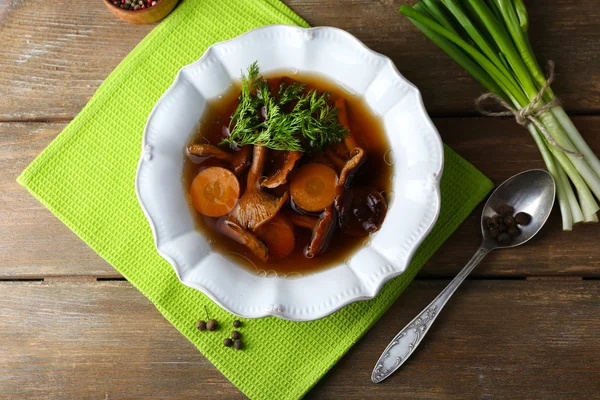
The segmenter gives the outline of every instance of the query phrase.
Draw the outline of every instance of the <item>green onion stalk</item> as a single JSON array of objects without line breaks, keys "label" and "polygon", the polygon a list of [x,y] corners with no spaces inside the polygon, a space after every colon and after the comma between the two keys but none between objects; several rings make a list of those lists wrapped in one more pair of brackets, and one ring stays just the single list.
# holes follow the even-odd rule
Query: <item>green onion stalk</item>
[{"label": "green onion stalk", "polygon": [[414,6],[403,6],[399,9],[417,28],[465,69],[478,81],[529,131],[541,153],[548,170],[554,177],[557,187],[557,196],[564,230],[571,230],[574,224],[582,222],[598,222],[597,214],[599,207],[596,198],[600,199],[600,161],[587,144],[560,104],[550,86],[554,73],[554,65],[550,62],[548,78],[535,58],[528,36],[529,20],[527,10],[522,0],[422,0]]}]

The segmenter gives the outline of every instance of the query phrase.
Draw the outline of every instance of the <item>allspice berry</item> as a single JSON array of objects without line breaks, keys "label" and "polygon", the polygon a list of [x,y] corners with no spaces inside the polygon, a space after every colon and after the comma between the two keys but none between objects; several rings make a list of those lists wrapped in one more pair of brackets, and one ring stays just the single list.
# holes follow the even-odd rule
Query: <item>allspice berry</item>
[{"label": "allspice berry", "polygon": [[512,206],[505,204],[501,206],[500,206],[498,210],[498,213],[503,216],[511,215],[514,213],[514,209]]},{"label": "allspice berry", "polygon": [[235,320],[233,321],[233,325],[235,328],[239,328],[241,326],[241,322],[239,320]]},{"label": "allspice berry", "polygon": [[241,336],[240,332],[236,331],[232,331],[231,336],[231,337],[233,340],[237,340],[241,338]]},{"label": "allspice berry", "polygon": [[234,347],[236,350],[240,350],[242,347],[242,343],[240,339],[234,341]]},{"label": "allspice berry", "polygon": [[513,238],[518,236],[521,234],[521,230],[517,227],[516,226],[512,226],[508,228],[508,234]]},{"label": "allspice berry", "polygon": [[205,331],[207,328],[207,323],[203,320],[199,320],[198,322],[197,320],[196,326],[199,331]]},{"label": "allspice berry", "polygon": [[215,331],[218,327],[218,322],[214,319],[210,319],[207,323],[207,329],[210,331]]},{"label": "allspice berry", "polygon": [[509,215],[504,218],[504,224],[509,228],[516,225],[516,222],[514,217],[510,215]]},{"label": "allspice berry", "polygon": [[531,221],[532,217],[528,214],[523,212],[518,212],[515,217],[516,223],[522,226],[524,226],[528,225]]},{"label": "allspice berry", "polygon": [[498,224],[497,220],[495,217],[491,217],[486,219],[486,224],[487,228],[491,229],[493,228],[497,228]]},{"label": "allspice berry", "polygon": [[504,233],[500,233],[497,239],[501,246],[502,245],[509,245],[512,241],[512,237],[506,232],[502,232]]},{"label": "allspice berry", "polygon": [[230,338],[225,338],[223,344],[227,347],[231,347],[234,343],[232,339]]}]

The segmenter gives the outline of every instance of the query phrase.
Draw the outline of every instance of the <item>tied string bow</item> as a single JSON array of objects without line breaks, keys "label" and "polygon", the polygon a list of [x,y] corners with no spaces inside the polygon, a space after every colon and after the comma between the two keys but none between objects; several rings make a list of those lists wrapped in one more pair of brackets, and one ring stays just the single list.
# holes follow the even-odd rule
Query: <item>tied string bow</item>
[{"label": "tied string bow", "polygon": [[[542,100],[544,95],[554,80],[555,76],[554,69],[555,65],[553,61],[549,61],[547,66],[548,72],[548,78],[534,99],[526,106],[519,110],[514,108],[499,96],[491,92],[482,95],[477,99],[475,104],[478,111],[485,116],[496,117],[503,117],[510,116],[514,117],[517,123],[525,127],[531,123],[540,131],[551,145],[563,152],[579,158],[584,157],[581,153],[567,149],[560,145],[539,120],[539,116],[553,107],[560,104],[559,100],[556,98],[546,104],[538,105]],[[483,103],[488,100],[493,100],[504,108],[505,111],[494,112],[484,108]]]}]

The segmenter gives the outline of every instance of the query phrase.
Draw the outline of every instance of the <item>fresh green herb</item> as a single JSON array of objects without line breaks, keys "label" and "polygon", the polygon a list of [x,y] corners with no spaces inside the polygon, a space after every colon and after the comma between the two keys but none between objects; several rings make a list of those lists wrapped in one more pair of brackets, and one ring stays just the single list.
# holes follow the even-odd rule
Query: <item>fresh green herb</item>
[{"label": "fresh green herb", "polygon": [[300,127],[302,134],[309,142],[310,147],[322,149],[330,144],[340,142],[344,137],[346,133],[346,129],[338,123],[337,116],[337,109],[333,106],[329,105],[329,96],[327,93],[319,94],[314,90],[299,99],[292,113],[295,117],[296,122]]},{"label": "fresh green herb", "polygon": [[302,95],[302,94],[305,89],[306,85],[298,82],[289,85],[285,84],[281,84],[279,89],[278,96],[278,101],[280,105],[284,105],[299,99]]},{"label": "fresh green herb", "polygon": [[[238,147],[250,144],[255,144],[278,150],[304,151],[308,149],[322,150],[329,145],[342,141],[346,133],[346,129],[341,126],[337,119],[337,109],[330,104],[328,93],[319,94],[316,90],[306,91],[306,85],[299,83],[286,84],[282,83],[278,89],[277,96],[273,95],[267,81],[259,73],[259,65],[255,62],[249,66],[246,75],[242,75],[241,90],[238,107],[232,115],[229,127],[229,136],[220,143],[234,147]],[[296,102],[290,112],[284,112],[283,107]]]},{"label": "fresh green herb", "polygon": [[[403,5],[399,11],[410,19],[420,30],[490,91],[517,110],[529,109],[529,104],[535,101],[547,80],[533,53],[527,33],[529,26],[527,10],[522,0],[422,0],[412,7]],[[598,222],[597,212],[600,208],[593,196],[600,198],[600,161],[587,144],[561,106],[557,104],[555,94],[549,88],[543,93],[542,100],[532,106],[538,109],[533,115],[539,124],[528,123],[527,127],[540,151],[548,169],[556,181],[558,199],[563,221],[563,230],[571,230],[574,223],[583,222]]]}]

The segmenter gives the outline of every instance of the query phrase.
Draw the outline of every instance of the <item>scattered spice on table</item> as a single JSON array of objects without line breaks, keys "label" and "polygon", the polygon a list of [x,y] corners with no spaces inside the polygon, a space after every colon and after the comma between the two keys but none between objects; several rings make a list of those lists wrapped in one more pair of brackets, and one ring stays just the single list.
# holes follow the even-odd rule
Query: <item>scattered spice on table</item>
[{"label": "scattered spice on table", "polygon": [[[210,319],[206,306],[204,305],[205,312],[207,321],[203,320],[199,320],[196,322],[196,326],[199,331],[214,331],[218,329],[219,325],[218,321],[215,319]],[[231,337],[223,339],[223,345],[226,347],[233,347],[237,350],[242,349],[243,345],[241,338],[241,333],[236,330],[232,330]],[[237,320],[233,320],[233,327],[238,328],[242,326],[241,321]]]},{"label": "scattered spice on table", "polygon": [[210,319],[207,323],[207,329],[210,331],[215,331],[218,327],[218,322],[214,319]]},{"label": "scattered spice on table", "polygon": [[218,327],[218,321],[214,319],[210,319],[208,313],[206,306],[204,306],[207,322],[204,320],[199,320],[196,322],[196,326],[199,331],[206,331],[204,330],[212,331],[216,330]]},{"label": "scattered spice on table", "polygon": [[205,331],[207,327],[207,323],[203,320],[199,320],[198,322],[197,320],[196,326],[199,331]]}]

